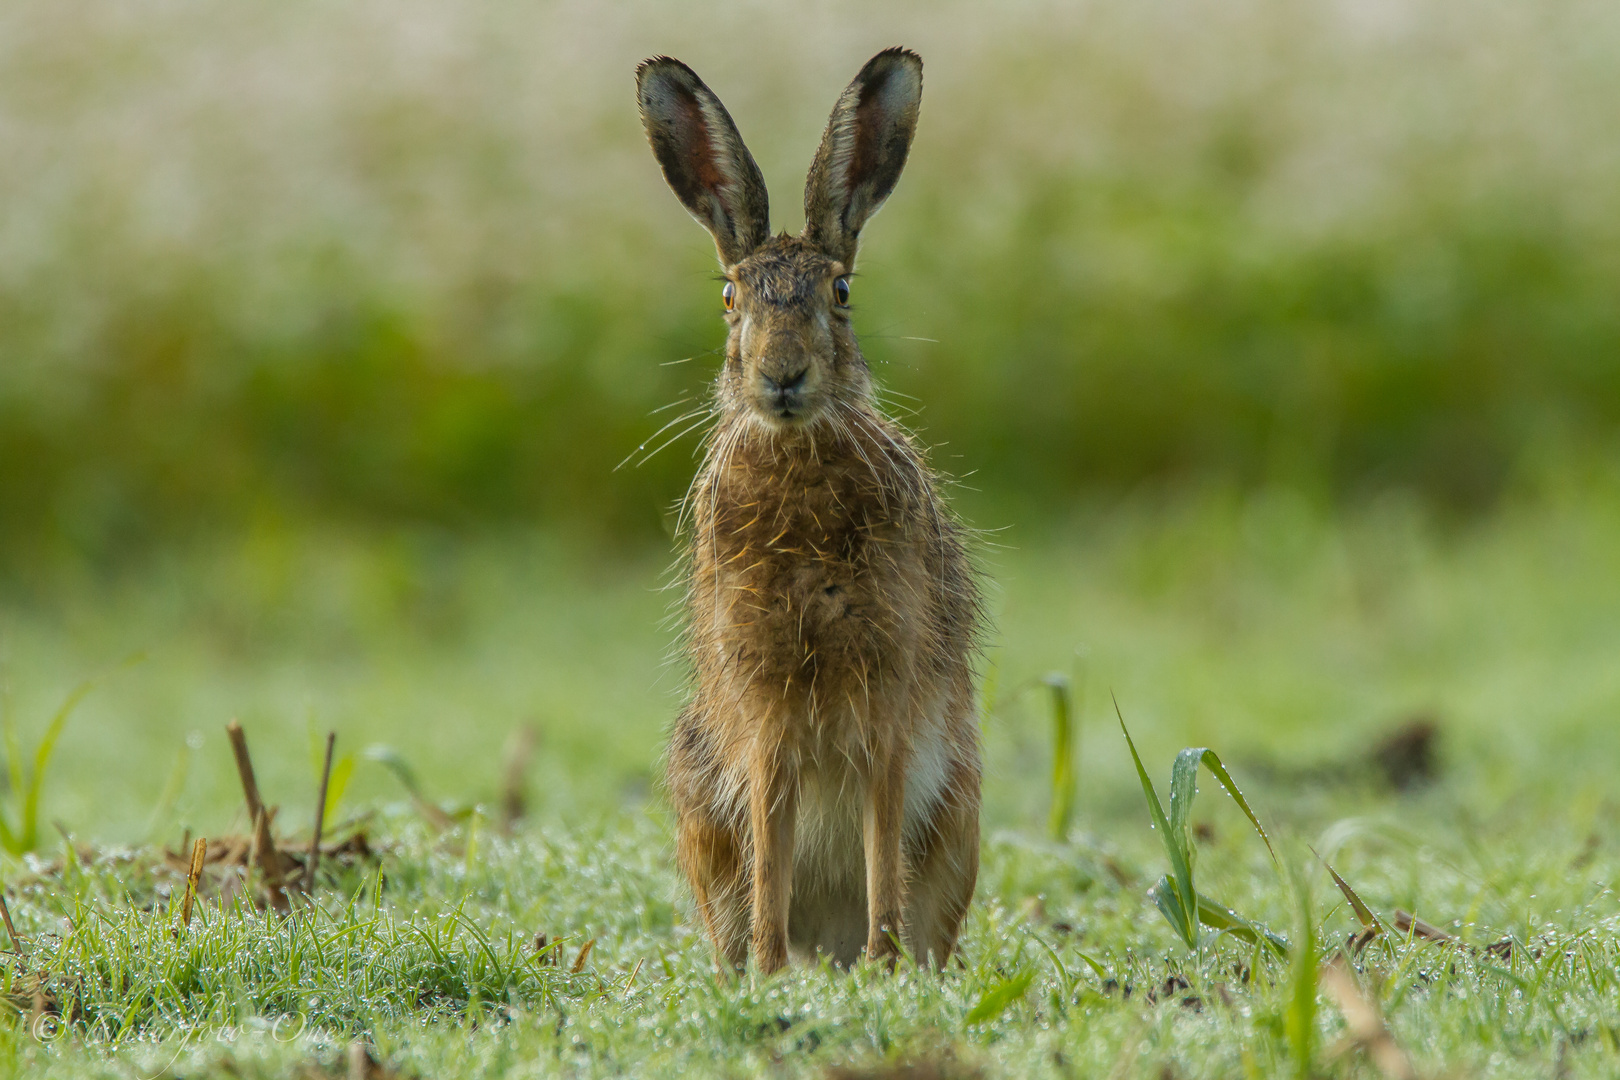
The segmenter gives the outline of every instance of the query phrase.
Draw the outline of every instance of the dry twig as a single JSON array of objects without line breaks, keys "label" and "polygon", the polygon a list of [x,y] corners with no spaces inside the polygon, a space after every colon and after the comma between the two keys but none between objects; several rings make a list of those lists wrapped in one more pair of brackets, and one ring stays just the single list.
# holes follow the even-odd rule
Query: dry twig
[{"label": "dry twig", "polygon": [[585,941],[576,957],[570,970],[570,974],[577,974],[583,971],[589,956],[594,948],[595,938]]},{"label": "dry twig", "polygon": [[538,741],[538,732],[532,724],[525,724],[514,731],[508,742],[501,805],[501,829],[509,834],[516,822],[526,814],[526,801],[524,791],[524,778]]},{"label": "dry twig", "polygon": [[206,859],[207,847],[207,838],[199,837],[194,844],[186,882],[186,891],[183,898],[181,920],[183,927],[189,928],[200,879]]},{"label": "dry twig", "polygon": [[1323,966],[1319,974],[1319,985],[1334,1001],[1344,1016],[1349,1032],[1340,1053],[1355,1049],[1361,1050],[1381,1073],[1390,1080],[1415,1080],[1416,1074],[1407,1056],[1392,1037],[1375,1002],[1365,995],[1349,971],[1342,953],[1334,961]]},{"label": "dry twig", "polygon": [[260,796],[243,729],[234,717],[226,726],[253,828],[253,851],[262,873],[270,905],[279,913],[289,909],[289,901],[282,887],[282,874],[279,855],[272,836],[271,823],[275,810],[265,806]]},{"label": "dry twig", "polygon": [[4,925],[12,943],[14,949],[19,956],[26,955],[25,943],[16,930],[9,908],[4,896],[3,890],[0,890],[0,918],[3,918]]}]

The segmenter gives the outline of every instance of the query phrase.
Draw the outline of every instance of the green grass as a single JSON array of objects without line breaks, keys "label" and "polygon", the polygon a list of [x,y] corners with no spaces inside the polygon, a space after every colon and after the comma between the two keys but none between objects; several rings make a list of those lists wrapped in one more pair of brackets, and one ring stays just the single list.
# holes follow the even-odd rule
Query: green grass
[{"label": "green grass", "polygon": [[[1403,908],[1459,937],[1468,947],[1448,948],[1387,933],[1362,955],[1362,981],[1421,1075],[1604,1076],[1620,1039],[1620,814],[1611,792],[1620,716],[1620,484],[1601,474],[1528,488],[1488,520],[1457,528],[1398,498],[1333,512],[1286,488],[1245,495],[1224,489],[1096,506],[1043,529],[1003,532],[987,557],[997,618],[995,695],[988,708],[984,866],[958,969],[941,977],[795,970],[780,978],[719,985],[672,862],[668,819],[651,787],[660,732],[678,700],[679,675],[660,666],[668,641],[660,553],[608,557],[562,539],[526,534],[480,540],[275,531],[113,575],[63,576],[5,600],[8,669],[25,743],[76,679],[142,647],[149,660],[106,679],[66,725],[40,811],[100,854],[71,857],[48,835],[42,861],[4,864],[11,909],[32,950],[9,986],[25,1015],[33,1002],[22,975],[41,971],[73,1017],[0,1024],[0,1072],[45,1076],[341,1075],[346,1043],[364,1033],[392,1067],[423,1076],[814,1075],[835,1064],[945,1058],[988,1075],[1375,1076],[1356,1051],[1338,1055],[1345,1021],[1314,973],[1360,926],[1312,848],[1388,923]],[[246,723],[266,797],[301,826],[316,798],[309,731],[337,730],[339,751],[359,756],[338,817],[370,810],[380,863],[330,868],[316,907],[283,922],[204,900],[189,930],[171,933],[183,880],[155,867],[139,845],[243,828],[223,723],[234,714]],[[1288,939],[1287,958],[1207,928],[1190,950],[1148,895],[1168,866],[1108,695],[1116,695],[1155,785],[1183,745],[1214,747],[1278,849],[1276,865],[1236,805],[1212,792],[1185,813],[1199,891]],[[1375,736],[1420,709],[1440,723],[1440,773],[1434,784],[1399,794],[1382,786],[1364,759]],[[1076,792],[1071,828],[1052,840],[1050,671],[1071,673]],[[506,737],[530,720],[541,730],[529,788],[535,813],[509,838],[492,829]],[[358,752],[375,741],[396,747],[432,798],[479,810],[442,836],[421,821],[388,771]],[[561,968],[539,962],[529,946],[537,932],[564,939]],[[597,942],[582,973],[567,968],[584,940]]]}]

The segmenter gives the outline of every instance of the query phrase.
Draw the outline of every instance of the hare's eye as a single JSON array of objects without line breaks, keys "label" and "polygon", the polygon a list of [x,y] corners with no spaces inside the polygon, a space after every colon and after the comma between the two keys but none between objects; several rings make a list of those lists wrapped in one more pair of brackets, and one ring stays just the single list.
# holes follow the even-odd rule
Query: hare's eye
[{"label": "hare's eye", "polygon": [[848,306],[850,293],[850,286],[848,278],[843,275],[835,279],[833,285],[836,302],[840,306]]},{"label": "hare's eye", "polygon": [[730,311],[734,309],[736,298],[736,287],[734,282],[727,281],[723,287],[722,292],[722,297],[725,310]]}]

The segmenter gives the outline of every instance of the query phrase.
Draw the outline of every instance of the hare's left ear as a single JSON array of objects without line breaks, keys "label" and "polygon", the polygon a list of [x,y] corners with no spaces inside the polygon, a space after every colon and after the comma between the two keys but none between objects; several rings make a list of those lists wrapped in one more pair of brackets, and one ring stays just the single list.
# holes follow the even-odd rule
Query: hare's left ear
[{"label": "hare's left ear", "polygon": [[922,60],[917,54],[902,48],[890,48],[872,57],[838,99],[808,176],[805,197],[805,236],[830,256],[853,268],[861,228],[891,194],[903,169],[916,128],[922,88]]}]

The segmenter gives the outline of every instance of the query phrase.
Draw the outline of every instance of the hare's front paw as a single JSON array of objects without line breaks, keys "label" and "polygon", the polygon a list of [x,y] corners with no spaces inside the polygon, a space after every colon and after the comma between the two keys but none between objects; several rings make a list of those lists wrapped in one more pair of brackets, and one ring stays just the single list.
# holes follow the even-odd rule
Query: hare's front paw
[{"label": "hare's front paw", "polygon": [[787,945],[785,933],[767,931],[755,935],[753,949],[756,965],[761,974],[769,975],[783,968],[787,962]]}]

